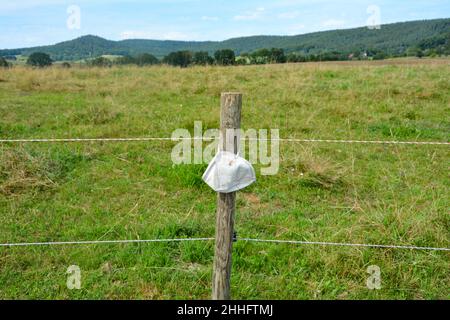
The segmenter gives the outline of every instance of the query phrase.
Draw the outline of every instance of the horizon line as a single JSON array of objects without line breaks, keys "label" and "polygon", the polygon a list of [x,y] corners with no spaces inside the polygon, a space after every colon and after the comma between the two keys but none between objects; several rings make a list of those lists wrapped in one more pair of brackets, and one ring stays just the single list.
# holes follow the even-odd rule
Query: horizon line
[{"label": "horizon line", "polygon": [[[359,26],[357,27],[353,27],[333,29],[316,31],[311,32],[287,35],[275,34],[257,34],[245,36],[241,36],[229,38],[222,40],[184,40],[166,39],[144,38],[133,38],[117,40],[108,39],[108,38],[93,34],[87,34],[70,39],[61,41],[52,44],[36,45],[38,46],[26,47],[0,48],[0,50],[12,50],[33,48],[51,46],[57,45],[61,43],[73,41],[82,38],[91,36],[100,38],[108,41],[117,42],[137,40],[150,41],[171,42],[194,43],[200,43],[213,42],[218,43],[227,41],[235,39],[257,37],[293,37],[312,34],[328,32],[334,31],[349,30],[367,28],[367,26]],[[450,20],[450,17],[446,17],[444,18],[427,19],[411,20],[407,20],[388,23],[379,25],[381,26],[385,26],[413,22],[418,22],[440,20]]]}]

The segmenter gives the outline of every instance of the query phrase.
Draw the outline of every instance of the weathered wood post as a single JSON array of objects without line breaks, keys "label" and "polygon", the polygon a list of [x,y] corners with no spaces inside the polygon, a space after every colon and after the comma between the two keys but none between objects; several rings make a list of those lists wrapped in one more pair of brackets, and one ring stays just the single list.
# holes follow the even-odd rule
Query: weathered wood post
[{"label": "weathered wood post", "polygon": [[[231,298],[230,293],[230,284],[233,236],[234,230],[235,203],[236,197],[236,192],[226,194],[222,193],[218,193],[216,225],[215,250],[215,254],[213,271],[212,300],[228,300]],[[222,93],[221,98],[220,130],[221,138],[219,145],[220,150],[228,151],[237,154],[239,149],[239,132],[241,120],[242,98],[242,93]]]}]

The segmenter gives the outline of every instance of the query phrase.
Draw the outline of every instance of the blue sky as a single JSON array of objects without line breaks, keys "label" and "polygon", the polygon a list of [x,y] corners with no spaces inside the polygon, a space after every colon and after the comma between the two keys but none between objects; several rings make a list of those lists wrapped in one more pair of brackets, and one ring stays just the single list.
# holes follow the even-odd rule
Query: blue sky
[{"label": "blue sky", "polygon": [[[450,0],[444,0],[271,0],[224,1],[220,0],[75,0],[68,1],[46,0],[28,0],[10,1],[0,0],[0,48],[14,48],[50,44],[72,39],[87,34],[92,34],[115,40],[134,38],[180,40],[222,40],[234,37],[254,35],[285,35],[302,34],[317,31],[365,26],[370,17],[376,17],[374,11],[368,11],[369,6],[379,8],[379,20],[382,24],[403,21],[450,17]],[[80,28],[72,23],[69,28],[67,22],[78,18],[76,11],[68,12],[68,8],[73,5],[80,10]]]}]

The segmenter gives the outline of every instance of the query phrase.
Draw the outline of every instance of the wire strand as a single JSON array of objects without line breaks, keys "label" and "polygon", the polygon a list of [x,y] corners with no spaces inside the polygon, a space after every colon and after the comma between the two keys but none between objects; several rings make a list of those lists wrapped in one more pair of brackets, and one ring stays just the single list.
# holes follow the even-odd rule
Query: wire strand
[{"label": "wire strand", "polygon": [[192,241],[190,242],[197,241],[210,241],[215,239],[213,238],[180,238],[178,239],[153,239],[143,240],[139,239],[133,240],[103,240],[81,241],[70,241],[62,242],[64,241],[54,242],[42,242],[20,243],[8,243],[0,244],[0,247],[13,247],[36,246],[40,246],[63,245],[80,245],[103,244],[123,244],[138,243],[173,242]]},{"label": "wire strand", "polygon": [[[138,142],[161,141],[173,141],[173,142],[189,140],[213,141],[213,138],[194,137],[188,138],[149,137],[138,137],[134,138],[129,138],[50,138],[46,139],[42,138],[24,139],[0,139],[0,143],[66,143],[74,142],[72,143],[91,142]],[[276,139],[246,138],[243,138],[240,140],[259,141],[272,141],[287,142],[310,143],[335,143],[358,144],[376,144],[399,145],[450,145],[450,142],[432,141],[393,141],[371,140],[349,140],[315,139],[280,138]]]},{"label": "wire strand", "polygon": [[65,138],[33,139],[0,139],[0,143],[49,143],[80,142],[134,142],[157,141],[169,141],[192,140],[200,140],[200,138],[178,138],[176,139],[160,137],[162,138],[150,137],[144,137],[140,138]]},{"label": "wire strand", "polygon": [[[14,247],[37,246],[66,245],[75,245],[110,244],[148,243],[179,242],[188,241],[192,242],[197,241],[212,241],[216,238],[180,238],[176,239],[153,239],[143,240],[139,239],[133,240],[98,240],[88,241],[46,242],[14,243],[6,243],[0,244],[0,247]],[[315,245],[330,246],[362,247],[375,248],[400,249],[437,251],[450,251],[450,248],[426,247],[402,245],[389,245],[348,243],[326,242],[308,241],[286,240],[255,239],[253,238],[238,238],[237,241],[254,242],[268,243],[287,244]]]},{"label": "wire strand", "polygon": [[[393,144],[402,145],[450,145],[450,142],[426,141],[393,141],[371,140],[341,140],[319,139],[304,139],[288,138],[283,139],[278,139],[279,141],[286,142],[292,142],[315,143],[336,143],[359,144],[386,144],[395,145]],[[269,139],[263,139],[266,140],[271,140]],[[257,139],[260,140],[262,139]]]},{"label": "wire strand", "polygon": [[450,251],[450,248],[423,247],[418,246],[396,245],[390,245],[368,244],[342,243],[330,242],[301,241],[293,240],[275,240],[259,239],[243,238],[238,239],[242,241],[253,242],[273,243],[284,244],[291,244],[312,245],[335,246],[357,247],[380,248],[402,249],[417,250],[440,251]]}]

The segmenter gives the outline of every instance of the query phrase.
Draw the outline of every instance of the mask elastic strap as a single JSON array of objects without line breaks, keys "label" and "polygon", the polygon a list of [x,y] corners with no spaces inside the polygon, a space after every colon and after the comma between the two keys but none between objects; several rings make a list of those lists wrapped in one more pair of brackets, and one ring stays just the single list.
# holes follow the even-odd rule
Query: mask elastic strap
[{"label": "mask elastic strap", "polygon": [[[236,154],[233,153],[233,155],[237,157],[241,157],[240,154],[240,152],[239,152]],[[223,152],[219,150],[218,150],[218,153]],[[229,151],[222,151],[224,152],[228,152]]]},{"label": "mask elastic strap", "polygon": [[[236,155],[235,153],[236,156],[240,157],[240,150],[238,147],[238,151]],[[220,144],[219,146],[218,144],[217,153],[221,152],[220,148]],[[226,150],[225,152],[227,152]]]}]

